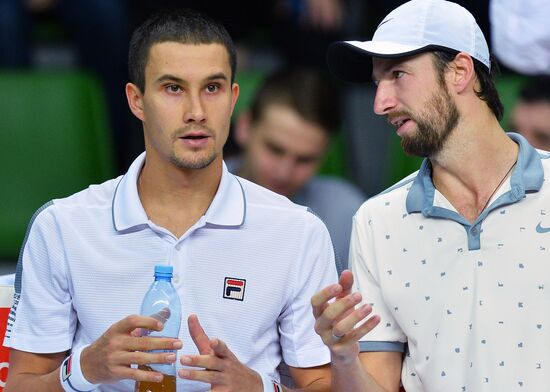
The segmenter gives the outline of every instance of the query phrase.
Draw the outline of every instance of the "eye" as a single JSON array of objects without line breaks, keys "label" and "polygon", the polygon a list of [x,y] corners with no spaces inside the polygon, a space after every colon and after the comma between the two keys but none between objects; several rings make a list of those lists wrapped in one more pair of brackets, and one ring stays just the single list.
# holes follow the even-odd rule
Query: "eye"
[{"label": "eye", "polygon": [[215,84],[210,84],[208,85],[207,85],[206,89],[208,93],[216,93],[219,89],[220,88],[219,85]]},{"label": "eye", "polygon": [[182,91],[181,87],[175,84],[170,84],[165,87],[168,92],[173,93],[180,93]]},{"label": "eye", "polygon": [[398,79],[405,75],[405,73],[403,71],[397,70],[396,71],[392,71],[392,74],[395,79]]}]

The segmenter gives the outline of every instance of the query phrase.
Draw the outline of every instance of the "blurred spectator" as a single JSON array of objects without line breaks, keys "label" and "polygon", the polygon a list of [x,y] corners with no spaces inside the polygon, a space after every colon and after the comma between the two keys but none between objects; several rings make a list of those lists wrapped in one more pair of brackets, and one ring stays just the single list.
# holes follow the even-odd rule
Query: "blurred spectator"
[{"label": "blurred spectator", "polygon": [[530,75],[543,74],[550,74],[550,0],[491,0],[490,7],[490,15],[492,34],[492,48],[499,61],[506,66],[517,72]]},{"label": "blurred spectator", "polygon": [[531,82],[522,89],[519,96],[519,101],[513,109],[511,116],[511,123],[510,130],[519,132],[535,147],[544,150],[550,151],[550,76],[541,76],[531,80]]},{"label": "blurred spectator", "polygon": [[253,98],[250,111],[240,115],[235,126],[235,137],[244,150],[244,155],[226,160],[231,171],[276,192],[291,198],[294,202],[310,207],[326,224],[331,236],[338,261],[346,268],[353,215],[364,200],[364,195],[350,183],[338,178],[316,175],[329,146],[331,134],[338,130],[340,123],[338,95],[327,81],[324,75],[311,69],[299,68],[280,71],[268,76]]},{"label": "blurred spectator", "polygon": [[[0,0],[0,68],[29,68],[37,65],[36,53],[37,25],[49,23],[68,35],[70,47],[76,54],[77,65],[96,74],[103,84],[107,99],[111,118],[111,123],[120,171],[125,171],[137,153],[143,150],[140,133],[131,132],[131,115],[127,108],[125,97],[121,93],[127,80],[127,68],[126,59],[129,36],[128,4],[126,0]],[[75,66],[64,61],[57,63],[53,60],[51,64],[41,64],[48,67]]]}]

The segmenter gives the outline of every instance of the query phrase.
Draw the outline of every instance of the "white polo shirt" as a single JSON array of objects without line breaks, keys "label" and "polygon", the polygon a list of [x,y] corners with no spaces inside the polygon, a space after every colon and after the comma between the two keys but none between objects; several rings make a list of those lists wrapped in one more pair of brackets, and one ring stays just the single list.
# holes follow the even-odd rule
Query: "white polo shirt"
[{"label": "white polo shirt", "polygon": [[381,317],[381,323],[363,338],[361,351],[403,351],[408,347],[402,370],[402,381],[407,392],[424,391],[533,391],[550,386],[550,186],[545,179],[550,173],[549,154],[532,148],[522,136],[509,134],[519,145],[518,161],[510,179],[497,191],[489,206],[472,225],[466,221],[434,187],[431,178],[431,167],[426,160],[419,170],[386,192],[367,201],[355,215],[350,254],[357,288]]},{"label": "white polo shirt", "polygon": [[[309,298],[318,290],[337,281],[333,250],[328,232],[322,222],[304,207],[293,204],[288,199],[231,174],[224,168],[218,191],[205,215],[179,239],[149,220],[142,206],[137,192],[136,181],[145,158],[143,153],[132,165],[126,175],[89,188],[67,198],[52,201],[38,211],[31,222],[17,269],[15,302],[5,344],[16,349],[38,353],[60,352],[94,341],[110,326],[130,314],[138,314],[143,296],[152,282],[155,264],[166,263],[174,266],[173,282],[179,293],[183,308],[180,336],[185,345],[179,354],[198,353],[187,330],[187,316],[192,313],[197,314],[208,336],[221,338],[242,362],[257,371],[278,378],[276,368],[282,359],[293,367],[312,367],[330,362],[329,352],[315,333]],[[207,390],[209,385],[178,379],[178,388],[187,391]],[[99,388],[106,391],[133,391],[133,382],[129,380]]]}]

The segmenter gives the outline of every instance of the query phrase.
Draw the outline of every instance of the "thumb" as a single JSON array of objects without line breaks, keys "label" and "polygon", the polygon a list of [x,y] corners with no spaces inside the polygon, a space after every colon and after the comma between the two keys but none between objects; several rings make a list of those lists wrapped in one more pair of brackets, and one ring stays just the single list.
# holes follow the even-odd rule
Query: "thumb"
[{"label": "thumb", "polygon": [[200,323],[197,315],[192,314],[188,318],[188,326],[191,337],[194,343],[198,349],[201,355],[208,355],[214,353],[210,345],[210,339],[206,334]]},{"label": "thumb", "polygon": [[228,347],[222,340],[216,338],[211,340],[210,345],[213,350],[215,355],[221,358],[236,359],[238,359],[236,357]]}]

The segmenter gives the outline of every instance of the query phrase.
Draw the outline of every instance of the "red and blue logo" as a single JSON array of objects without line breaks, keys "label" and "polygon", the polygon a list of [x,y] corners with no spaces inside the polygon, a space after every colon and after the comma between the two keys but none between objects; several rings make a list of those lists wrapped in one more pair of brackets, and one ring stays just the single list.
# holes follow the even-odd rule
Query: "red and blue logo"
[{"label": "red and blue logo", "polygon": [[224,287],[223,298],[236,300],[243,301],[245,292],[246,280],[237,278],[225,277]]}]

